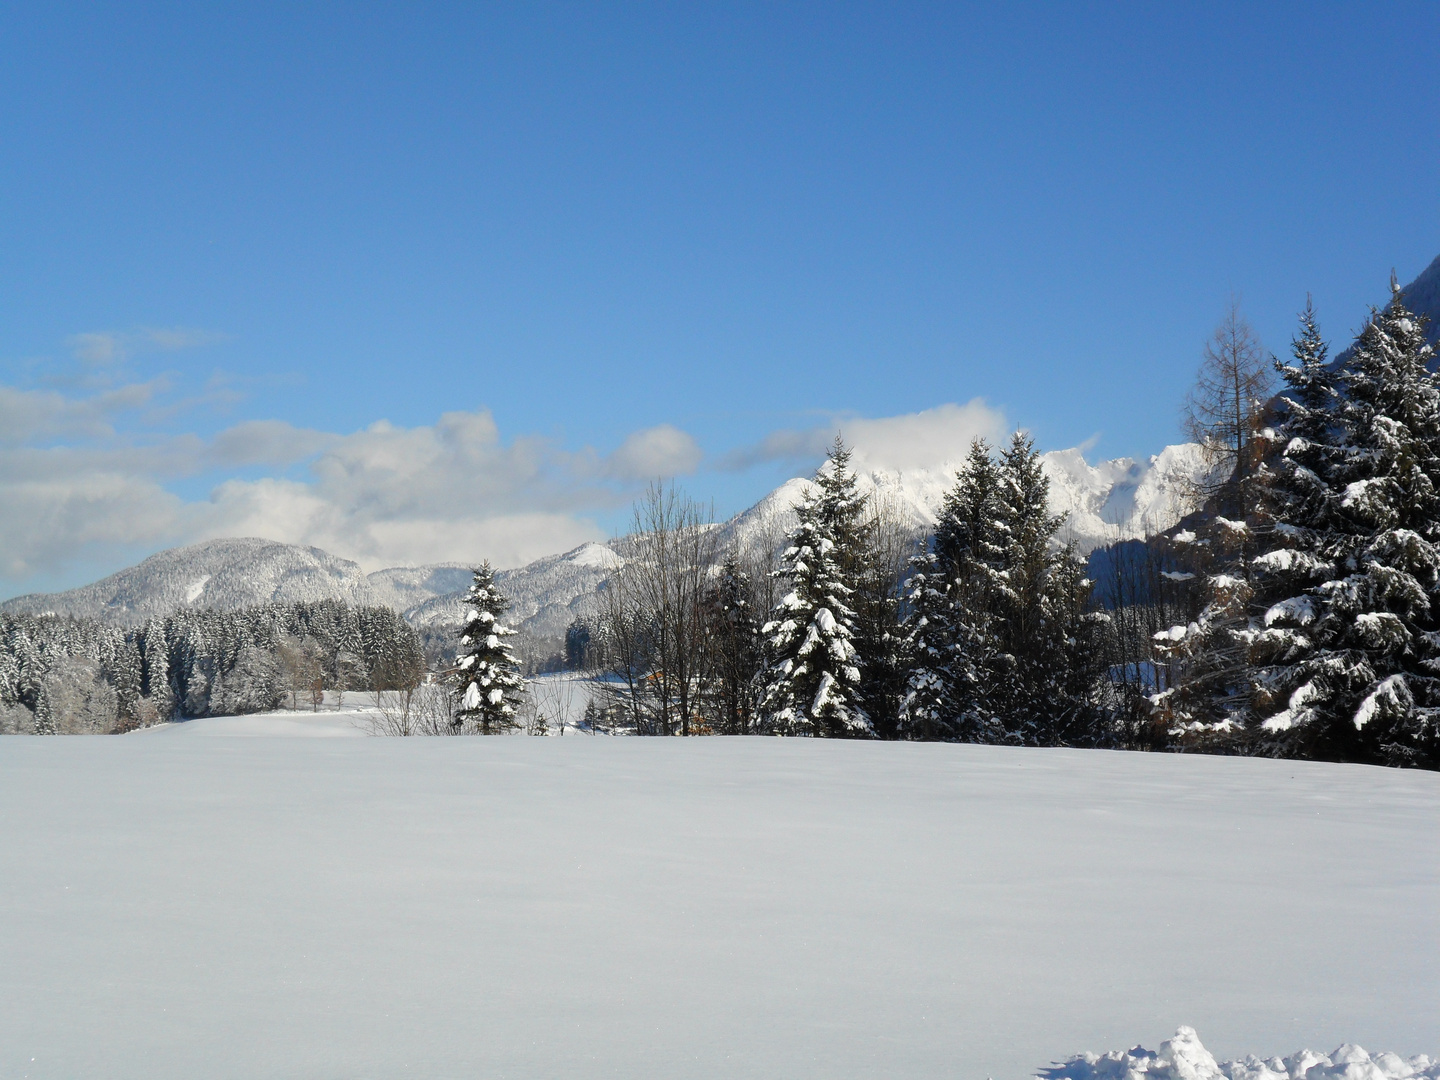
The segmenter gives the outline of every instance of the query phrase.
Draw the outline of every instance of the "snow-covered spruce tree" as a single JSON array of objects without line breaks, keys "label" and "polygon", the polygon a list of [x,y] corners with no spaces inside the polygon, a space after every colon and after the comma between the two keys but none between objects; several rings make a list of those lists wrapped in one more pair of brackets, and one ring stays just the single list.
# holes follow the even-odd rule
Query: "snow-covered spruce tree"
[{"label": "snow-covered spruce tree", "polygon": [[719,731],[728,734],[748,734],[752,728],[755,710],[755,679],[760,668],[761,648],[760,628],[753,613],[751,601],[752,590],[749,576],[740,564],[738,554],[733,551],[728,553],[707,596],[704,615],[708,629],[706,634],[711,669],[710,692]]},{"label": "snow-covered spruce tree", "polygon": [[[1002,578],[1008,534],[999,473],[989,447],[983,439],[975,439],[953,489],[944,497],[934,536],[935,573],[944,584],[945,599],[931,598],[943,627],[930,636],[949,650],[948,664],[942,664],[922,650],[912,650],[908,657],[913,666],[908,687],[913,690],[932,684],[914,703],[919,706],[926,699],[948,702],[948,718],[940,737],[972,742],[996,742],[1004,736],[998,713],[1001,705],[993,679],[999,649],[996,590]],[[913,733],[919,716],[906,715],[906,731]]]},{"label": "snow-covered spruce tree", "polygon": [[1392,278],[1392,300],[1384,310],[1373,312],[1340,376],[1340,443],[1331,484],[1339,499],[1320,552],[1335,568],[1304,592],[1280,599],[1266,611],[1266,622],[1304,626],[1307,648],[1292,672],[1284,709],[1263,719],[1263,731],[1281,747],[1318,756],[1440,767],[1440,498],[1440,380],[1427,368],[1435,353],[1425,338],[1425,319],[1410,312]]},{"label": "snow-covered spruce tree", "polygon": [[953,667],[956,658],[949,583],[940,569],[939,557],[931,550],[911,559],[911,574],[904,584],[907,612],[901,656],[906,670],[906,690],[900,709],[898,734],[901,738],[923,740],[958,738],[960,733],[956,721],[959,714],[955,700]]},{"label": "snow-covered spruce tree", "polygon": [[499,622],[509,606],[508,601],[495,586],[493,571],[488,561],[473,571],[472,584],[465,598],[466,623],[462,630],[457,661],[457,694],[460,701],[452,724],[458,729],[467,721],[473,722],[482,734],[498,733],[517,726],[516,711],[525,687],[525,682],[507,639],[516,632]]},{"label": "snow-covered spruce tree", "polygon": [[797,507],[798,524],[791,534],[777,574],[787,580],[792,590],[781,599],[762,630],[770,658],[761,707],[769,726],[778,734],[820,736],[870,736],[874,730],[860,699],[861,659],[855,643],[856,628],[850,603],[865,541],[865,501],[849,468],[850,452],[838,437],[815,479],[815,487]]},{"label": "snow-covered spruce tree", "polygon": [[1276,363],[1287,388],[1280,397],[1274,429],[1266,434],[1276,450],[1261,476],[1262,538],[1268,549],[1251,559],[1254,593],[1251,653],[1256,750],[1287,756],[1343,757],[1354,730],[1325,705],[1336,669],[1332,650],[1344,625],[1324,601],[1353,545],[1354,531],[1342,506],[1345,492],[1342,470],[1349,456],[1343,400],[1309,299],[1292,345],[1293,363]]},{"label": "snow-covered spruce tree", "polygon": [[1092,695],[1099,676],[1098,628],[1103,616],[1086,613],[1091,584],[1072,548],[1057,546],[1056,535],[1065,518],[1048,512],[1049,481],[1032,440],[1018,431],[1000,457],[999,499],[1004,540],[1003,571],[995,575],[990,593],[996,601],[993,622],[1000,644],[993,684],[1001,696],[1001,717],[1008,741],[1042,745],[1088,743],[1096,739],[1099,714]]},{"label": "snow-covered spruce tree", "polygon": [[1237,748],[1252,719],[1254,673],[1251,663],[1252,623],[1250,611],[1254,593],[1246,547],[1252,544],[1251,523],[1215,514],[1195,530],[1183,530],[1172,538],[1172,546],[1187,569],[1181,573],[1198,578],[1199,612],[1192,621],[1155,634],[1155,656],[1172,671],[1172,686],[1151,696],[1150,703],[1171,737],[1182,747],[1216,751]]},{"label": "snow-covered spruce tree", "polygon": [[870,719],[875,736],[884,739],[899,738],[900,714],[907,692],[907,669],[903,657],[905,632],[901,626],[903,592],[911,558],[924,548],[925,539],[901,506],[879,493],[866,500],[865,517],[857,557],[851,606],[855,612],[855,643],[863,676],[860,686],[862,708]]}]

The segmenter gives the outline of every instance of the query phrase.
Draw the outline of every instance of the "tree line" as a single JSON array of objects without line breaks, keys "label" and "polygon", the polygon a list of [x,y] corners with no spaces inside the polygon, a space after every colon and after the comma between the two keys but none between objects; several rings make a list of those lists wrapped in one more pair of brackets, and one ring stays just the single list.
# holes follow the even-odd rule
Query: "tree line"
[{"label": "tree line", "polygon": [[[654,487],[637,509],[625,565],[603,588],[595,618],[571,628],[569,660],[598,674],[595,722],[640,734],[735,733],[1189,750],[1440,767],[1440,390],[1425,318],[1410,311],[1393,280],[1391,301],[1372,315],[1341,363],[1333,363],[1309,305],[1285,363],[1267,355],[1234,307],[1208,344],[1186,423],[1212,465],[1192,493],[1200,508],[1162,535],[1109,548],[1086,563],[1057,540],[1064,520],[1048,512],[1048,481],[1030,439],[1018,434],[999,452],[977,440],[929,534],[919,534],[860,493],[846,447],[838,439],[797,511],[798,523],[770,566],[765,543],[720,552],[709,517],[673,488]],[[1270,398],[1272,370],[1284,387]]]},{"label": "tree line", "polygon": [[1063,519],[1048,513],[1048,482],[1031,440],[1018,434],[1000,453],[977,441],[931,536],[859,488],[848,448],[838,438],[795,513],[799,522],[779,546],[768,538],[720,551],[718,531],[699,506],[672,487],[654,485],[638,505],[623,564],[603,585],[593,620],[571,627],[572,660],[596,674],[592,721],[610,729],[651,735],[742,734],[830,737],[951,739],[1036,745],[1111,745],[1115,740],[1103,710],[1096,638],[1105,617],[1089,609],[1083,560],[1054,541]]},{"label": "tree line", "polygon": [[173,719],[273,711],[288,698],[291,705],[317,705],[324,690],[386,690],[415,686],[424,674],[424,662],[416,632],[388,607],[350,607],[339,600],[310,603],[275,604],[230,611],[186,608],[136,627],[120,628],[81,618],[0,614],[0,732],[45,734],[121,732]]}]

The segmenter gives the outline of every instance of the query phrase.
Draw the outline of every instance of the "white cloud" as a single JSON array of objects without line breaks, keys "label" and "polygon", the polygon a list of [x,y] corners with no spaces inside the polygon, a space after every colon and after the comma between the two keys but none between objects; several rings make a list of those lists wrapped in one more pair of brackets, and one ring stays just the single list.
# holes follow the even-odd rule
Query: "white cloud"
[{"label": "white cloud", "polygon": [[963,405],[949,403],[919,412],[884,418],[835,417],[827,424],[801,430],[775,430],[758,443],[726,456],[721,467],[741,470],[767,461],[809,462],[823,455],[839,433],[853,449],[856,467],[901,470],[941,466],[962,459],[974,437],[982,437],[993,442],[1004,437],[1008,427],[1004,414],[977,398]]},{"label": "white cloud", "polygon": [[974,399],[962,406],[950,403],[915,413],[876,419],[853,418],[836,425],[854,450],[857,467],[903,470],[932,467],[959,461],[964,457],[973,439],[981,437],[994,442],[1004,437],[1007,427],[1004,414],[991,408],[981,399]]},{"label": "white cloud", "polygon": [[486,411],[445,413],[435,425],[403,429],[382,420],[345,437],[253,424],[221,434],[214,443],[267,444],[273,439],[283,448],[300,449],[307,437],[325,440],[323,452],[310,464],[311,479],[228,480],[216,488],[199,530],[203,536],[253,535],[316,546],[356,560],[368,569],[397,564],[488,558],[498,566],[514,565],[604,535],[585,515],[616,500],[616,493],[576,477],[575,462],[587,473],[590,458],[564,454],[546,440],[527,436],[503,443],[492,415]]},{"label": "white cloud", "polygon": [[[248,420],[206,439],[192,434],[132,430],[167,414],[154,403],[162,383],[134,383],[85,397],[0,386],[0,576],[15,583],[123,548],[163,547],[212,537],[249,535],[322,547],[371,569],[406,563],[489,560],[500,566],[514,566],[604,535],[593,518],[624,505],[647,479],[694,472],[704,457],[692,436],[669,424],[632,432],[612,453],[566,450],[550,439],[529,435],[505,439],[489,411],[443,413],[434,424],[405,428],[381,420],[349,435],[306,429],[278,420]],[[808,471],[839,429],[855,449],[857,467],[907,469],[958,460],[976,434],[997,439],[1005,430],[1004,416],[978,400],[893,418],[844,417],[803,431],[779,431],[721,464],[735,467],[766,460],[795,460],[798,471]],[[178,479],[216,475],[209,498],[180,498],[166,487]],[[238,478],[233,471],[259,467],[272,473],[258,478]]]},{"label": "white cloud", "polygon": [[[637,484],[654,476],[694,471],[703,456],[692,436],[668,424],[634,432],[611,454],[567,451],[549,439],[529,435],[505,440],[489,411],[445,413],[432,425],[403,428],[381,420],[349,435],[305,429],[277,420],[244,421],[206,440],[192,434],[135,434],[122,428],[168,414],[153,406],[159,384],[130,384],[84,398],[0,386],[0,577],[16,582],[121,548],[168,546],[212,537],[248,535],[319,546],[373,569],[388,565],[487,558],[499,566],[515,565],[604,535],[593,516],[628,502]],[[186,500],[166,489],[176,479],[217,473],[219,477],[208,498]],[[254,479],[234,477],[234,469],[304,470]]]},{"label": "white cloud", "polygon": [[703,452],[692,436],[668,423],[632,433],[607,460],[607,474],[622,480],[646,480],[660,478],[670,478],[691,473],[697,468],[703,457]]},{"label": "white cloud", "polygon": [[327,433],[295,427],[283,421],[263,420],[245,422],[224,431],[215,437],[206,451],[208,460],[218,466],[242,466],[253,465],[286,466],[302,461],[334,443],[338,437]]},{"label": "white cloud", "polygon": [[72,335],[66,342],[75,358],[87,364],[96,366],[117,363],[138,352],[175,351],[201,347],[226,340],[226,335],[196,328],[178,327],[163,328],[144,327],[129,331],[97,331]]}]

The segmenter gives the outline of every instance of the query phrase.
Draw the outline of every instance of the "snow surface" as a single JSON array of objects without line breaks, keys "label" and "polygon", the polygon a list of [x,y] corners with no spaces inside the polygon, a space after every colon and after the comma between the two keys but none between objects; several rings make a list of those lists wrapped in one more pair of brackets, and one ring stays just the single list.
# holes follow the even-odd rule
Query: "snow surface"
[{"label": "snow surface", "polygon": [[163,738],[175,737],[216,736],[352,737],[370,735],[366,719],[373,711],[358,708],[312,712],[304,709],[221,717],[210,717],[162,724],[136,732],[139,736]]},{"label": "snow surface", "polygon": [[1192,1023],[1220,1059],[1354,1041],[1413,1057],[1440,1043],[1440,774],[1217,757],[805,740],[558,738],[361,739],[184,738],[168,732],[121,737],[0,739],[0,1077],[342,1077],[1026,1077],[1076,1050],[1154,1042]]}]

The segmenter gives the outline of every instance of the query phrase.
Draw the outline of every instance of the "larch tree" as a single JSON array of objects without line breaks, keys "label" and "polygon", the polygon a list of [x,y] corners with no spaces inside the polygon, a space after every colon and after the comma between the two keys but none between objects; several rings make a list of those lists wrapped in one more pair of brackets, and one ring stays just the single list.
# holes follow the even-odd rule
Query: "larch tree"
[{"label": "larch tree", "polygon": [[1188,568],[1175,574],[1192,580],[1198,613],[1188,622],[1154,634],[1155,655],[1179,676],[1174,685],[1151,696],[1151,703],[1172,737],[1200,749],[1233,742],[1254,720],[1251,657],[1251,609],[1255,593],[1250,560],[1259,546],[1266,477],[1262,462],[1270,445],[1264,426],[1273,364],[1234,300],[1206,346],[1194,387],[1187,398],[1184,421],[1188,435],[1202,446],[1210,471],[1194,494],[1205,512],[1197,530],[1183,530],[1172,538],[1172,547]]},{"label": "larch tree", "polygon": [[1187,397],[1183,417],[1186,433],[1200,444],[1211,467],[1210,478],[1196,494],[1205,499],[1218,500],[1217,511],[1233,519],[1243,519],[1248,512],[1254,489],[1244,483],[1258,468],[1265,447],[1260,437],[1272,382],[1272,360],[1239,308],[1238,302],[1232,299],[1226,314],[1206,344],[1194,386]]},{"label": "larch tree", "polygon": [[466,611],[457,658],[457,693],[459,701],[452,724],[457,730],[469,720],[484,734],[498,733],[517,726],[516,713],[525,689],[525,682],[507,639],[516,632],[500,622],[510,604],[496,587],[492,568],[488,561],[473,571],[472,584],[465,598]]}]

